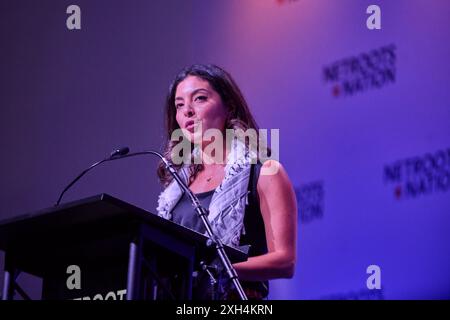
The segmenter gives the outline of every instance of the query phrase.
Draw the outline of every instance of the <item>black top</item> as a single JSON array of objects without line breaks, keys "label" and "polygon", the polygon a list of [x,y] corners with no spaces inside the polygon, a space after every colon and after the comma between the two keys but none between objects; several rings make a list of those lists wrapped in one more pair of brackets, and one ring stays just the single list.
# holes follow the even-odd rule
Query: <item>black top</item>
[{"label": "black top", "polygon": [[[248,189],[250,191],[244,217],[244,222],[245,234],[241,235],[240,241],[240,245],[250,245],[249,253],[249,257],[267,253],[267,248],[265,230],[259,204],[259,197],[257,191],[257,183],[262,165],[261,163],[252,164]],[[184,193],[172,211],[172,221],[203,234],[205,230],[203,223],[194,209],[190,200],[185,193]],[[268,282],[259,282],[241,281],[243,287],[259,291],[264,298],[268,293]],[[201,204],[205,208],[209,208],[210,203],[215,190],[211,190],[206,192],[196,194]]]},{"label": "black top", "polygon": [[[172,211],[172,221],[176,223],[196,231],[202,234],[206,232],[205,226],[194,209],[192,203],[186,193],[183,193],[183,195]],[[211,190],[209,191],[195,194],[199,200],[201,205],[205,208],[209,208],[210,203],[212,199],[213,194],[215,190]]]}]

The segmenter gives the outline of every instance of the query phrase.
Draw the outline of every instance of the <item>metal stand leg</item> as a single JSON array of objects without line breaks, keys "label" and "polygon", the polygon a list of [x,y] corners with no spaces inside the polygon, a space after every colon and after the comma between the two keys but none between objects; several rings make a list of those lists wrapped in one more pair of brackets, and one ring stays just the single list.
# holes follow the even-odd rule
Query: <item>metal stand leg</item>
[{"label": "metal stand leg", "polygon": [[184,275],[183,287],[184,287],[183,293],[184,295],[184,299],[188,300],[192,300],[192,296],[193,282],[192,277],[193,279],[194,265],[194,258],[193,260],[194,253],[192,253],[191,257],[187,260],[186,271]]}]

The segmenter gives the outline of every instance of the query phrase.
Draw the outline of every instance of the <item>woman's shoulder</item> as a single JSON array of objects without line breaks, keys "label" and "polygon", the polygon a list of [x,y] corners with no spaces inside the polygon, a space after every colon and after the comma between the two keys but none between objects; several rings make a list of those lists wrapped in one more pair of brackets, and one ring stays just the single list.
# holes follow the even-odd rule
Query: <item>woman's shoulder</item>
[{"label": "woman's shoulder", "polygon": [[280,162],[274,159],[268,159],[262,163],[258,181],[258,190],[267,190],[272,189],[277,187],[282,188],[291,188],[291,183],[285,168]]},{"label": "woman's shoulder", "polygon": [[269,159],[261,163],[261,173],[259,173],[263,176],[269,176],[276,175],[281,171],[279,170],[285,171],[285,170],[281,163],[278,161],[274,159]]}]

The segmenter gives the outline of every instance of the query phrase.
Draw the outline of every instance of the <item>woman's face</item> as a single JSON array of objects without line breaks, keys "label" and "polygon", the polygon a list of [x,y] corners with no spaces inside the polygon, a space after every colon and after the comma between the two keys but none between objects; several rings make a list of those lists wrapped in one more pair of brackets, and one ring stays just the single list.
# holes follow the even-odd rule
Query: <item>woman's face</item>
[{"label": "woman's face", "polygon": [[[199,142],[201,138],[201,134],[210,128],[218,129],[223,132],[225,131],[225,125],[227,117],[227,111],[220,96],[210,85],[208,81],[196,76],[188,76],[177,85],[175,96],[176,120],[178,124],[183,130],[187,138],[192,142]],[[198,126],[201,122],[201,133]]]}]

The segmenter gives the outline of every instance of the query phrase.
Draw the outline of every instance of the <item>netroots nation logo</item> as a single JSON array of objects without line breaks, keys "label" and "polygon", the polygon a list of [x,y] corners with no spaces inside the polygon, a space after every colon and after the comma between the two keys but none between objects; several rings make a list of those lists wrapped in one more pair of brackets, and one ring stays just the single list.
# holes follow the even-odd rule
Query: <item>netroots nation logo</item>
[{"label": "netroots nation logo", "polygon": [[297,198],[299,215],[302,223],[308,223],[314,220],[318,219],[322,219],[324,214],[324,185],[322,181],[316,181],[301,186],[295,189],[296,196]]},{"label": "netroots nation logo", "polygon": [[396,48],[394,43],[365,53],[341,59],[328,65],[323,68],[323,78],[326,84],[331,84],[331,92],[334,97],[352,96],[357,93],[361,93],[371,89],[380,89],[389,84],[395,82],[396,70]]},{"label": "netroots nation logo", "polygon": [[384,183],[393,186],[393,193],[396,200],[416,198],[422,195],[427,195],[437,193],[446,192],[450,190],[450,148],[443,150],[439,150],[434,152],[395,161],[391,164],[384,165],[383,175]]}]

